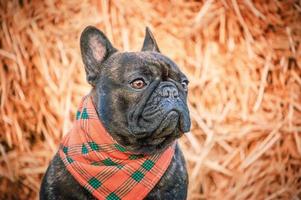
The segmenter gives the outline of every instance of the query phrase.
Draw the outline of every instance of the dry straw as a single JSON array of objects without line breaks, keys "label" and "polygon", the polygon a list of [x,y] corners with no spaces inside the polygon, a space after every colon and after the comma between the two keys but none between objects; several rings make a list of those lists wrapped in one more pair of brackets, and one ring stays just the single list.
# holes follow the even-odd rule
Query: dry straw
[{"label": "dry straw", "polygon": [[62,137],[70,127],[76,107],[81,97],[89,91],[89,87],[86,83],[79,52],[79,35],[86,25],[96,25],[103,30],[118,48],[124,50],[139,50],[142,43],[144,29],[146,25],[151,27],[163,53],[174,59],[190,78],[189,104],[192,120],[192,130],[182,138],[180,142],[186,156],[190,176],[189,199],[301,199],[301,1],[224,0],[190,1],[84,1],[0,1],[1,10],[0,55],[0,199],[36,199],[41,178]]}]

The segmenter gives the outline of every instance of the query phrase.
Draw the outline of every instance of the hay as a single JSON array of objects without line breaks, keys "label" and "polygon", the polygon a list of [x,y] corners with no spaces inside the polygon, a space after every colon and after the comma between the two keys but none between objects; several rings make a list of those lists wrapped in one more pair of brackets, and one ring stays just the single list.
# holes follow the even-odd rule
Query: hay
[{"label": "hay", "polygon": [[1,1],[0,64],[0,129],[3,130],[0,136],[0,199],[33,199],[37,197],[41,178],[62,137],[70,127],[76,107],[80,99],[90,89],[86,83],[79,52],[79,36],[85,25],[96,25],[103,30],[117,47],[124,50],[137,50],[141,47],[145,25],[151,26],[162,52],[176,61],[190,79],[189,105],[193,121],[191,132],[180,140],[187,160],[190,176],[189,199],[301,199],[301,6],[300,1],[286,1],[230,0],[197,2],[193,1],[178,1],[174,3],[163,1],[100,1],[36,1],[32,2],[16,1]]}]

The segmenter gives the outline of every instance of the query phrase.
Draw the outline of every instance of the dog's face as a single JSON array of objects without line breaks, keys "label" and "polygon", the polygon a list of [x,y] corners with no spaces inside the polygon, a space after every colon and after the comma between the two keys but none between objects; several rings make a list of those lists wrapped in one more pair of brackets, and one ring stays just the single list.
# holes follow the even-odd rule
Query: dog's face
[{"label": "dog's face", "polygon": [[97,110],[99,117],[106,129],[117,142],[122,145],[129,151],[137,153],[150,154],[159,152],[167,148],[174,140],[190,130],[190,119],[186,101],[188,80],[173,61],[161,54],[152,34],[147,27],[143,47],[141,52],[118,52],[103,33],[94,27],[87,27],[82,33],[80,41],[82,57],[87,75],[87,80],[93,87],[92,91]]}]

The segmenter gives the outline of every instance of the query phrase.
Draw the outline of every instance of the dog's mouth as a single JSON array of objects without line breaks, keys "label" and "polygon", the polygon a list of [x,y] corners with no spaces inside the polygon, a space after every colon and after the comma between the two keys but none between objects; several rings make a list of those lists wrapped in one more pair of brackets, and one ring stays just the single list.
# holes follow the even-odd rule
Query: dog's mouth
[{"label": "dog's mouth", "polygon": [[130,149],[129,150],[135,153],[144,154],[149,154],[158,153],[163,151],[169,147],[176,139],[182,137],[183,133],[179,127],[179,122],[180,118],[178,112],[176,111],[171,111],[163,117],[164,121],[163,119],[160,124],[155,131],[151,134],[146,135],[143,137],[138,137],[132,138],[133,144],[134,145],[130,145]]},{"label": "dog's mouth", "polygon": [[174,111],[172,111],[168,113],[163,119],[157,130],[153,133],[151,137],[150,136],[151,141],[149,141],[149,144],[156,146],[165,146],[163,145],[165,141],[170,141],[170,139],[176,139],[180,132],[179,127],[179,116],[178,112]]}]

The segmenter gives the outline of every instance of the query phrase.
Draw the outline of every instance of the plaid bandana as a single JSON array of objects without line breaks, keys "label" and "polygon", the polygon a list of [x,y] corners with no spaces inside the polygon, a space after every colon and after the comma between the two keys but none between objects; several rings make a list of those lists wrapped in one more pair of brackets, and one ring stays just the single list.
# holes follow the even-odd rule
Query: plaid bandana
[{"label": "plaid bandana", "polygon": [[166,170],[174,154],[174,148],[170,147],[162,153],[155,154],[150,156],[144,155],[131,154],[122,146],[117,143],[106,131],[101,123],[95,110],[94,105],[90,96],[85,96],[82,101],[79,108],[74,125],[70,132],[64,137],[59,150],[59,154],[67,169],[77,181],[98,199],[115,200],[124,200],[143,199],[152,189],[160,179]]}]

